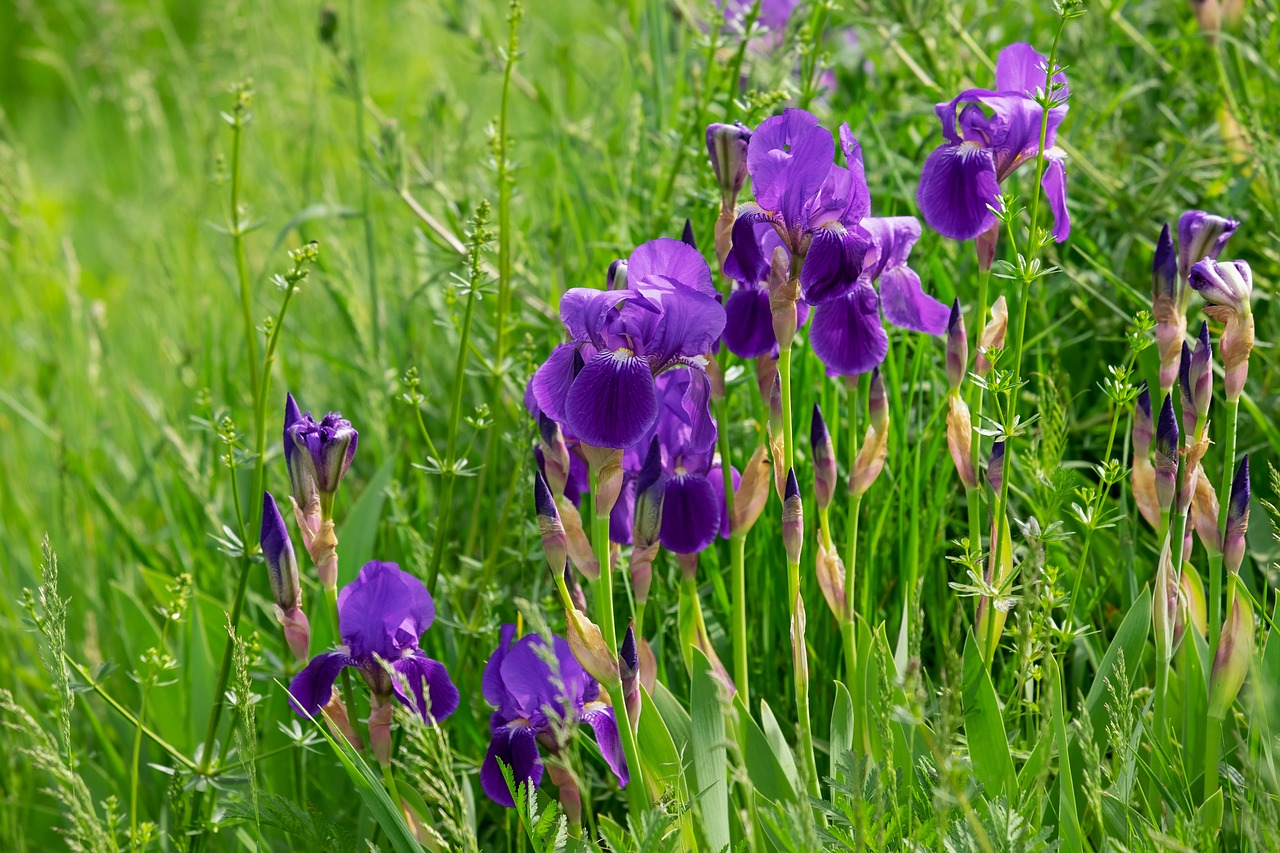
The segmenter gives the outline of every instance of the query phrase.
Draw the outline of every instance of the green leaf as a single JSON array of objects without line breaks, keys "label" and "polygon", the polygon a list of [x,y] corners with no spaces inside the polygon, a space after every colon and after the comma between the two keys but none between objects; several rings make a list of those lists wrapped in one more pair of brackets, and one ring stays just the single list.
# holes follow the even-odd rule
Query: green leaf
[{"label": "green leaf", "polygon": [[728,768],[725,727],[719,684],[713,675],[710,663],[700,650],[694,649],[692,653],[691,706],[691,738],[694,793],[701,816],[704,836],[709,850],[718,852],[728,847],[730,842],[727,772]]},{"label": "green leaf", "polygon": [[993,798],[1000,793],[1011,797],[1015,792],[1016,784],[1013,765],[1001,712],[995,692],[975,639],[970,631],[963,653],[963,701],[964,727],[975,774],[986,790],[988,797]]},{"label": "green leaf", "polygon": [[691,723],[689,713],[662,682],[657,682],[651,698],[670,734],[677,751],[682,754],[686,751],[690,739]]},{"label": "green leaf", "polygon": [[1064,688],[1061,672],[1057,661],[1051,654],[1045,657],[1048,666],[1050,682],[1053,686],[1053,694],[1050,712],[1052,727],[1059,755],[1059,805],[1059,839],[1063,853],[1082,853],[1083,842],[1076,804],[1074,777],[1072,770],[1070,742],[1067,730],[1066,712],[1063,697]]},{"label": "green leaf", "polygon": [[829,736],[830,778],[836,778],[836,765],[853,748],[854,736],[854,716],[852,700],[848,690],[842,682],[835,682],[836,696],[832,712]]},{"label": "green leaf", "polygon": [[762,698],[761,707],[762,729],[769,744],[791,786],[794,791],[802,790],[798,772],[793,754],[771,709]]},{"label": "green leaf", "polygon": [[1216,837],[1221,829],[1224,807],[1222,789],[1218,788],[1200,807],[1198,813],[1202,827]]},{"label": "green leaf", "polygon": [[1151,627],[1151,590],[1145,586],[1126,615],[1101,662],[1085,701],[1085,709],[1094,727],[1094,737],[1101,742],[1105,736],[1106,713],[1100,713],[1107,693],[1106,680],[1113,678],[1118,658],[1123,650],[1129,681],[1123,688],[1130,691],[1141,673],[1139,664]]},{"label": "green leaf", "polygon": [[[656,793],[661,796],[674,790],[678,795],[682,793],[683,770],[681,756],[663,719],[649,694],[641,686],[641,700],[642,706],[638,729],[638,742],[645,769],[645,778],[651,781],[657,789]],[[682,800],[688,798],[685,794],[677,798]]]},{"label": "green leaf", "polygon": [[396,455],[392,453],[375,474],[348,513],[339,533],[340,574],[339,581],[340,586],[352,581],[365,563],[375,558],[375,542],[385,499],[385,491],[395,467]]},{"label": "green leaf", "polygon": [[[752,787],[762,796],[772,801],[795,801],[797,788],[793,778],[789,777],[769,739],[751,716],[739,695],[734,696],[734,705],[738,719],[738,733],[742,746],[743,757]],[[790,758],[789,748],[786,753]],[[794,761],[791,768],[794,772]]]},{"label": "green leaf", "polygon": [[1018,789],[1021,797],[1026,798],[1042,783],[1040,777],[1046,766],[1050,753],[1052,741],[1047,738],[1039,738],[1034,748],[1024,764],[1018,774]]}]

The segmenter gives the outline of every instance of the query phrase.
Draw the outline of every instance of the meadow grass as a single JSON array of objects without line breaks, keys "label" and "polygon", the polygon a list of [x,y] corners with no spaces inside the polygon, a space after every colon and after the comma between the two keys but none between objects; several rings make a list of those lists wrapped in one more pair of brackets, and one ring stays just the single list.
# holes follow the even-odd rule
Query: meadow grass
[{"label": "meadow grass", "polygon": [[[609,262],[690,222],[708,260],[720,198],[702,137],[711,121],[756,123],[790,105],[810,108],[831,128],[846,120],[863,147],[874,216],[918,215],[914,192],[925,157],[939,142],[933,104],[990,81],[999,48],[1023,40],[1047,52],[1061,21],[1051,3],[915,0],[802,4],[775,45],[706,26],[716,9],[699,2],[408,3],[222,2],[18,0],[0,12],[0,259],[0,450],[1,714],[9,747],[0,763],[0,849],[162,849],[416,849],[367,751],[362,757],[290,709],[284,687],[297,667],[281,638],[256,540],[260,485],[282,497],[289,484],[279,437],[286,390],[312,411],[339,410],[360,430],[359,452],[336,501],[341,585],[375,557],[427,580],[438,614],[422,648],[447,666],[462,695],[461,709],[438,727],[400,726],[398,789],[433,825],[442,849],[556,850],[555,785],[504,810],[481,795],[476,776],[490,736],[480,677],[503,622],[562,631],[561,600],[545,566],[533,505],[535,427],[522,403],[526,381],[563,334],[556,306],[569,287],[603,287]],[[1098,0],[1063,26],[1056,56],[1070,78],[1070,110],[1057,139],[1068,154],[1071,239],[1043,250],[1046,273],[1027,288],[1025,336],[1012,331],[1000,366],[1022,371],[1004,395],[1023,416],[1004,473],[1010,544],[979,543],[946,446],[945,342],[892,329],[884,367],[890,429],[886,471],[850,514],[840,495],[830,517],[836,543],[857,529],[859,671],[848,677],[845,639],[819,593],[812,534],[798,563],[807,610],[808,705],[818,780],[808,770],[795,710],[781,508],[773,498],[744,544],[749,702],[721,702],[702,651],[687,648],[696,618],[719,659],[734,670],[732,543],[719,540],[698,562],[695,618],[672,555],[658,557],[645,624],[662,686],[644,699],[639,746],[650,756],[672,748],[684,769],[660,773],[661,805],[625,831],[629,803],[587,739],[572,741],[589,836],[615,850],[716,849],[720,837],[753,849],[1277,849],[1280,642],[1274,639],[1278,427],[1275,288],[1280,258],[1280,12],[1256,1],[1214,38],[1202,33],[1190,6],[1173,0]],[[1225,256],[1251,263],[1257,341],[1232,441],[1252,459],[1254,504],[1241,580],[1261,626],[1247,685],[1221,726],[1222,788],[1215,798],[1202,777],[1214,729],[1184,685],[1204,680],[1212,649],[1192,630],[1174,662],[1170,726],[1153,722],[1160,667],[1148,614],[1162,540],[1139,517],[1129,487],[1132,388],[1158,371],[1150,336],[1150,269],[1160,225],[1195,207],[1241,220]],[[806,413],[821,402],[844,477],[867,418],[850,423],[846,386],[827,380],[802,331],[790,370],[796,465],[810,532],[817,529]],[[974,333],[979,274],[973,249],[926,229],[911,258],[930,294],[963,303]],[[1000,649],[983,661],[966,571],[1000,548],[1020,566]],[[753,365],[728,356],[721,444],[741,470],[768,430]],[[315,653],[335,641],[310,564],[302,569]],[[1213,411],[1204,470],[1222,483],[1227,416]],[[1014,267],[997,266],[989,291],[1021,306]],[[1036,206],[1032,169],[1021,169],[1006,188]],[[318,251],[304,278],[290,252],[313,241]],[[614,604],[630,613],[623,570]],[[1207,580],[1207,557],[1198,544],[1191,562]],[[1025,218],[1009,231],[1027,246]]]}]

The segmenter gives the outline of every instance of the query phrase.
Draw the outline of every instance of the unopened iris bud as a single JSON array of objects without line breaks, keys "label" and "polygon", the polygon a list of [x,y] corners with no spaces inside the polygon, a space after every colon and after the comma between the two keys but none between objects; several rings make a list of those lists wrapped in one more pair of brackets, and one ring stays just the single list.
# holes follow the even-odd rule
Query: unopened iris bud
[{"label": "unopened iris bud", "polygon": [[284,448],[295,501],[306,509],[313,499],[319,502],[320,519],[331,520],[334,496],[354,457],[358,442],[358,432],[337,412],[329,412],[317,423],[309,413],[302,414],[290,393],[287,398],[284,437]]},{"label": "unopened iris bud", "polygon": [[1132,489],[1135,501],[1142,516],[1153,528],[1159,528],[1161,513],[1155,487],[1155,471],[1150,460],[1150,453],[1154,429],[1149,388],[1144,384],[1135,402],[1134,421],[1132,435],[1134,450],[1132,470]]},{"label": "unopened iris bud", "polygon": [[568,558],[568,544],[565,528],[559,514],[555,500],[546,481],[541,473],[535,470],[535,482],[534,487],[536,515],[544,551],[549,567],[553,573],[559,571],[565,564]]},{"label": "unopened iris bud", "polygon": [[947,328],[946,369],[949,384],[953,391],[960,387],[968,367],[968,343],[964,320],[958,297],[953,303]]},{"label": "unopened iris bud", "polygon": [[793,469],[788,469],[783,502],[782,530],[784,544],[789,564],[799,564],[803,541],[804,531],[803,508],[797,480]]},{"label": "unopened iris bud", "polygon": [[1178,259],[1169,225],[1165,222],[1158,240],[1153,262],[1152,283],[1152,295],[1153,303],[1161,299],[1178,300]]},{"label": "unopened iris bud", "polygon": [[1001,294],[993,304],[991,308],[991,318],[984,328],[979,340],[979,350],[975,360],[975,372],[982,377],[991,371],[992,365],[986,354],[995,349],[1000,349],[1004,347],[1008,323],[1007,303],[1005,297]]},{"label": "unopened iris bud", "polygon": [[334,688],[329,702],[322,707],[323,715],[335,737],[343,737],[356,751],[362,751],[364,747],[362,739],[351,724],[348,712],[340,696],[338,690]]},{"label": "unopened iris bud", "polygon": [[287,644],[298,660],[305,662],[309,656],[309,623],[301,607],[301,591],[295,554],[284,520],[274,499],[269,492],[264,492],[260,542],[267,567],[274,601],[274,612],[279,623],[283,628]]},{"label": "unopened iris bud", "polygon": [[553,496],[558,500],[563,496],[571,472],[571,461],[570,454],[559,423],[540,412],[538,417],[539,437],[539,448],[542,453],[543,467],[548,485]]},{"label": "unopened iris bud", "polygon": [[1189,372],[1189,387],[1196,411],[1201,416],[1207,416],[1211,404],[1213,371],[1212,366],[1212,346],[1207,322],[1202,322],[1197,340],[1197,344],[1192,356]]},{"label": "unopened iris bud", "polygon": [[1175,495],[1178,464],[1179,434],[1176,415],[1174,415],[1172,395],[1166,395],[1157,424],[1155,439],[1154,467],[1157,502],[1161,512],[1167,512],[1171,508]]},{"label": "unopened iris bud", "polygon": [[1209,680],[1208,715],[1217,720],[1223,720],[1237,697],[1246,677],[1253,654],[1254,640],[1254,624],[1252,608],[1246,596],[1237,595],[1230,613],[1222,629]]},{"label": "unopened iris bud", "polygon": [[640,680],[640,665],[638,645],[634,630],[634,624],[629,624],[619,651],[619,667],[621,690],[624,700],[627,718],[634,731],[638,726],[641,709]]},{"label": "unopened iris bud", "polygon": [[1180,399],[1181,429],[1183,435],[1190,436],[1194,434],[1196,419],[1196,409],[1190,386],[1190,368],[1192,357],[1190,349],[1184,341],[1181,347],[1181,353],[1179,365],[1179,383],[1181,390]]},{"label": "unopened iris bud", "polygon": [[773,467],[766,455],[765,446],[759,445],[755,450],[743,471],[739,486],[736,490],[730,529],[732,535],[745,535],[754,525],[762,513],[768,498],[768,488]]},{"label": "unopened iris bud", "polygon": [[1132,435],[1135,457],[1149,458],[1154,430],[1153,415],[1149,388],[1144,382],[1135,403],[1134,419]]},{"label": "unopened iris bud", "polygon": [[370,713],[367,722],[371,748],[380,766],[386,768],[391,764],[392,745],[391,725],[394,717],[394,704],[389,697],[371,694]]},{"label": "unopened iris bud", "polygon": [[1170,540],[1167,536],[1159,558],[1158,567],[1154,582],[1152,609],[1153,631],[1159,665],[1167,665],[1171,659],[1175,648],[1174,635],[1175,621],[1179,604],[1180,590],[1177,572],[1174,567]]},{"label": "unopened iris bud", "polygon": [[752,132],[739,121],[733,124],[715,123],[708,126],[706,132],[706,143],[710,161],[720,188],[722,209],[734,207],[747,177],[747,152]]},{"label": "unopened iris bud", "polygon": [[1174,627],[1173,648],[1178,648],[1184,636],[1188,622],[1203,638],[1207,633],[1206,600],[1202,582],[1194,568],[1189,565],[1184,565],[1179,580],[1181,604],[1177,611]]},{"label": "unopened iris bud", "polygon": [[827,551],[819,535],[817,547],[816,573],[818,582],[824,598],[837,621],[842,624],[848,620],[846,592],[846,571],[836,548]]},{"label": "unopened iris bud", "polygon": [[1179,219],[1178,230],[1179,253],[1178,258],[1178,273],[1182,278],[1188,278],[1195,263],[1206,259],[1217,261],[1227,242],[1239,224],[1237,220],[1213,215],[1197,209],[1186,213]]},{"label": "unopened iris bud", "polygon": [[1249,459],[1246,454],[1242,459],[1232,483],[1223,548],[1224,565],[1230,573],[1237,574],[1242,563],[1245,549],[1245,541],[1250,515],[1250,482]]},{"label": "unopened iris bud", "polygon": [[868,406],[870,424],[850,475],[850,493],[856,497],[861,497],[879,477],[887,460],[889,415],[887,395],[882,374],[878,367],[872,371],[869,387]]},{"label": "unopened iris bud", "polygon": [[634,593],[637,603],[645,603],[651,586],[653,561],[657,558],[666,482],[663,477],[660,445],[656,438],[651,443],[646,459],[637,479],[632,532],[633,549],[630,564],[630,571]]},{"label": "unopened iris bud", "polygon": [[996,222],[992,227],[978,236],[975,240],[975,247],[979,270],[984,272],[990,270],[997,252],[1000,229],[1000,223]]},{"label": "unopened iris bud", "polygon": [[812,416],[810,442],[814,469],[816,501],[819,511],[825,510],[830,504],[833,498],[837,479],[837,465],[832,440],[819,405],[815,403]]},{"label": "unopened iris bud", "polygon": [[1220,354],[1223,362],[1225,396],[1229,402],[1236,402],[1242,394],[1248,369],[1248,358],[1254,344],[1254,320],[1251,307],[1252,279],[1249,265],[1243,261],[1219,263],[1207,258],[1191,265],[1190,284],[1208,303],[1205,310],[1211,317],[1225,324],[1220,341]]},{"label": "unopened iris bud", "polygon": [[607,290],[625,290],[627,287],[627,261],[622,259],[616,259],[609,264],[607,275]]},{"label": "unopened iris bud", "polygon": [[768,282],[772,323],[776,341],[780,350],[790,349],[798,327],[797,305],[800,295],[800,283],[798,277],[793,278],[789,275],[790,259],[784,247],[776,246],[773,252]]},{"label": "unopened iris bud", "polygon": [[686,218],[683,228],[681,237],[681,241],[687,245],[695,249],[697,248],[696,240],[690,218]]},{"label": "unopened iris bud", "polygon": [[1152,280],[1152,315],[1156,323],[1155,334],[1160,362],[1160,385],[1162,393],[1168,393],[1177,378],[1180,352],[1186,329],[1184,288],[1179,277],[1178,262],[1169,226],[1164,224],[1154,257]]},{"label": "unopened iris bud", "polygon": [[1004,475],[1005,451],[1005,441],[999,440],[993,443],[991,454],[988,463],[986,474],[988,483],[997,495],[1001,492]]},{"label": "unopened iris bud", "polygon": [[972,424],[970,410],[961,396],[956,393],[949,395],[949,410],[947,418],[947,442],[951,457],[964,489],[969,492],[977,486],[977,477],[972,458]]},{"label": "unopened iris bud", "polygon": [[620,682],[618,661],[610,652],[604,641],[600,628],[577,608],[566,608],[566,636],[574,656],[583,667],[589,673],[607,689],[617,688]]}]

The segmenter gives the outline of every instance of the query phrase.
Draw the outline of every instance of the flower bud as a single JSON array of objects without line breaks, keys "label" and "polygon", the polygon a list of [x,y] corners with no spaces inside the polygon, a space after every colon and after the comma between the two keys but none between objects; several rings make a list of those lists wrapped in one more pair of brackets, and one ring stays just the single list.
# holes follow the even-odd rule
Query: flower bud
[{"label": "flower bud", "polygon": [[632,531],[633,548],[630,564],[630,572],[635,598],[638,603],[646,602],[651,585],[653,562],[658,553],[665,488],[665,481],[662,475],[661,451],[658,440],[653,438],[643,466],[637,478]]},{"label": "flower bud", "polygon": [[557,788],[560,807],[573,832],[580,833],[582,817],[582,802],[580,786],[572,768],[557,755],[544,764],[549,778]]},{"label": "flower bud", "polygon": [[697,244],[690,218],[686,218],[684,224],[681,237],[681,241],[692,248],[697,249]]},{"label": "flower bud", "polygon": [[997,250],[1001,223],[997,222],[990,228],[978,236],[975,241],[975,247],[979,270],[983,272],[989,271],[994,261]]},{"label": "flower bud", "polygon": [[544,551],[549,567],[553,573],[558,571],[566,564],[568,557],[568,548],[566,532],[550,489],[542,474],[535,470],[535,482],[534,486],[536,515]]},{"label": "flower bud", "polygon": [[269,575],[270,584],[275,605],[281,610],[288,611],[298,606],[301,601],[301,592],[295,553],[283,518],[272,495],[264,491],[260,543]]},{"label": "flower bud", "polygon": [[351,724],[347,710],[339,695],[339,691],[335,688],[328,703],[322,707],[322,713],[329,727],[335,738],[342,737],[357,751],[362,751],[364,747],[362,739],[356,732]]},{"label": "flower bud", "polygon": [[590,469],[596,476],[597,488],[594,497],[595,513],[599,516],[609,516],[620,494],[623,483],[623,472],[622,465],[623,453],[622,449],[606,448],[599,448],[580,443]]},{"label": "flower bud", "polygon": [[819,404],[815,403],[811,425],[810,443],[814,470],[816,501],[819,511],[825,510],[830,504],[833,498],[837,479],[837,465],[831,437],[822,415]]},{"label": "flower bud", "polygon": [[1245,261],[1219,262],[1206,258],[1191,265],[1189,279],[1192,288],[1199,292],[1207,303],[1206,312],[1216,319],[1225,322],[1229,314],[1246,315],[1251,313],[1252,278],[1249,265]]},{"label": "flower bud", "polygon": [[963,381],[968,365],[968,343],[964,320],[958,297],[953,303],[947,328],[946,367],[948,381],[952,390],[957,390]]},{"label": "flower bud", "polygon": [[1158,505],[1162,513],[1170,510],[1175,496],[1178,463],[1179,435],[1177,420],[1174,414],[1172,395],[1166,395],[1160,414],[1156,430],[1154,463],[1156,492]]},{"label": "flower bud", "polygon": [[747,151],[752,132],[738,121],[733,124],[713,123],[706,129],[706,143],[710,161],[720,188],[722,209],[733,208],[747,176]]},{"label": "flower bud", "polygon": [[[1179,482],[1175,500],[1175,508],[1178,513],[1187,514],[1190,510],[1198,484],[1199,475],[1203,474],[1200,462],[1207,451],[1210,441],[1206,434],[1200,441],[1187,445],[1179,465]],[[1191,536],[1193,528],[1189,527],[1184,531],[1187,536]]]},{"label": "flower bud", "polygon": [[1179,219],[1178,230],[1179,253],[1177,273],[1184,278],[1188,278],[1195,263],[1206,259],[1216,261],[1232,234],[1239,224],[1237,220],[1215,216],[1199,210],[1194,210],[1186,213]]},{"label": "flower bud", "polygon": [[790,260],[784,247],[776,246],[773,252],[768,282],[773,330],[780,350],[786,350],[791,347],[798,325],[797,303],[800,296],[800,286],[799,277],[792,278],[789,274]]},{"label": "flower bud", "polygon": [[608,266],[606,290],[623,290],[627,289],[627,261],[623,259],[616,259]]},{"label": "flower bud", "polygon": [[1232,483],[1223,548],[1224,565],[1230,573],[1237,574],[1242,563],[1245,549],[1245,540],[1250,516],[1250,483],[1249,458],[1245,454],[1239,465]]},{"label": "flower bud", "polygon": [[993,444],[987,467],[986,476],[989,484],[996,495],[1000,494],[1003,483],[1005,455],[1005,441],[997,440]]},{"label": "flower bud", "polygon": [[575,657],[587,672],[608,690],[618,687],[620,682],[618,661],[610,652],[604,641],[600,628],[583,613],[576,608],[566,608],[566,638]]},{"label": "flower bud", "polygon": [[301,414],[294,397],[290,393],[287,397],[284,436],[284,449],[295,501],[309,513],[313,512],[312,503],[317,502],[320,520],[331,520],[334,496],[354,457],[358,442],[358,432],[339,413],[331,412],[317,423],[309,413]]},{"label": "flower bud", "polygon": [[965,490],[969,491],[977,487],[977,478],[972,459],[972,424],[970,410],[959,394],[954,392],[949,395],[950,406],[947,418],[947,441],[952,460]]},{"label": "flower bud", "polygon": [[869,381],[868,402],[868,413],[872,427],[881,431],[886,430],[889,422],[888,399],[884,379],[879,367],[874,367]]},{"label": "flower bud", "polygon": [[775,483],[775,488],[780,499],[784,499],[786,472],[781,463],[785,458],[785,430],[782,417],[782,402],[780,380],[779,375],[775,373],[772,389],[769,396],[769,420],[768,429],[769,435],[770,453],[775,463],[773,470]]},{"label": "flower bud", "polygon": [[733,512],[730,529],[733,535],[745,535],[754,525],[762,513],[768,498],[768,487],[771,476],[772,467],[763,445],[758,445],[743,471],[739,486],[735,493]]},{"label": "flower bud", "polygon": [[1153,305],[1162,298],[1177,302],[1179,273],[1178,266],[1178,259],[1169,225],[1165,222],[1160,235],[1153,260],[1152,281],[1152,297]]},{"label": "flower bud", "polygon": [[571,462],[570,453],[559,423],[540,412],[538,416],[539,438],[539,448],[542,454],[542,466],[550,491],[557,501],[563,496],[571,471]]},{"label": "flower bud", "polygon": [[791,641],[793,661],[793,671],[798,684],[804,685],[806,692],[809,680],[809,667],[807,657],[807,647],[805,639],[806,625],[806,613],[802,595],[798,590],[793,604],[791,626]]},{"label": "flower bud", "polygon": [[842,624],[848,620],[846,593],[846,572],[838,551],[834,547],[828,551],[823,544],[822,537],[818,537],[816,568],[817,579],[824,598],[837,621]]},{"label": "flower bud", "polygon": [[862,497],[879,476],[887,459],[889,418],[887,398],[882,374],[876,367],[872,372],[869,389],[868,405],[870,423],[850,474],[850,493],[856,497]]},{"label": "flower bud", "polygon": [[1191,357],[1184,393],[1191,399],[1196,413],[1202,417],[1207,417],[1211,403],[1213,371],[1212,364],[1212,346],[1207,322],[1202,322],[1195,349]]},{"label": "flower bud", "polygon": [[804,535],[803,507],[797,480],[793,469],[788,469],[783,500],[782,530],[784,544],[789,564],[799,564]]},{"label": "flower bud", "polygon": [[1221,532],[1218,526],[1218,520],[1220,505],[1216,492],[1202,466],[1197,466],[1194,491],[1190,509],[1190,516],[1193,527],[1209,555],[1218,555],[1221,551]]},{"label": "flower bud", "polygon": [[1180,589],[1171,549],[1170,537],[1166,536],[1160,555],[1154,583],[1152,609],[1153,631],[1159,666],[1167,666],[1172,657],[1175,647],[1174,637],[1175,621],[1178,610]]},{"label": "flower bud", "polygon": [[1179,579],[1180,593],[1180,605],[1177,611],[1174,625],[1173,648],[1179,649],[1188,621],[1203,638],[1207,633],[1206,600],[1202,582],[1192,565],[1184,565]]},{"label": "flower bud", "polygon": [[1008,322],[1007,302],[1002,294],[996,300],[990,309],[991,319],[984,328],[979,340],[979,351],[975,359],[975,372],[984,377],[992,369],[992,363],[987,357],[986,352],[1004,347]]},{"label": "flower bud", "polygon": [[1177,377],[1180,351],[1186,328],[1184,287],[1180,285],[1176,255],[1170,230],[1167,224],[1163,227],[1157,246],[1153,265],[1152,288],[1152,316],[1156,322],[1155,333],[1160,365],[1160,386],[1162,393],[1168,393]]},{"label": "flower bud", "polygon": [[567,551],[569,559],[582,575],[593,581],[599,577],[600,565],[584,529],[580,513],[577,507],[565,497],[561,497],[556,504],[565,533]]},{"label": "flower bud", "polygon": [[1135,458],[1149,458],[1154,429],[1150,391],[1144,381],[1135,403],[1134,420],[1132,432],[1132,436]]},{"label": "flower bud", "polygon": [[619,651],[619,666],[621,690],[624,700],[627,718],[634,732],[637,729],[641,711],[640,679],[640,662],[637,642],[633,622],[628,627]]},{"label": "flower bud", "polygon": [[1254,638],[1254,621],[1252,608],[1246,596],[1237,595],[1230,613],[1222,629],[1209,680],[1208,715],[1217,720],[1223,720],[1234,702],[1246,677],[1253,654]]}]

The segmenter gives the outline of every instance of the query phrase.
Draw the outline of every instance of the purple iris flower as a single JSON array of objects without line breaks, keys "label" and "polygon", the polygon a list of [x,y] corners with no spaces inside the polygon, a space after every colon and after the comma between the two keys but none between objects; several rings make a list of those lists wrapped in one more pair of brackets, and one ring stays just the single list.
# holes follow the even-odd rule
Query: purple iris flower
[{"label": "purple iris flower", "polygon": [[538,786],[544,772],[539,746],[554,753],[564,748],[575,724],[583,722],[592,728],[602,754],[623,788],[629,780],[614,709],[600,699],[600,684],[586,672],[574,656],[567,641],[556,635],[549,642],[538,634],[529,634],[514,643],[515,625],[503,625],[499,645],[486,665],[482,683],[483,695],[496,709],[490,719],[491,741],[480,771],[482,789],[494,802],[507,807],[515,806],[498,762],[509,766],[517,786],[529,781]]},{"label": "purple iris flower", "polygon": [[[921,226],[914,217],[865,218],[859,226],[868,246],[862,271],[851,292],[839,299],[823,304],[816,309],[810,334],[811,345],[830,373],[837,375],[856,375],[870,371],[884,360],[888,347],[888,337],[881,321],[881,312],[887,321],[901,328],[938,335],[946,332],[950,311],[944,304],[923,292],[919,275],[907,265],[910,251],[921,235]],[[879,294],[872,284],[878,279]]]},{"label": "purple iris flower", "polygon": [[[428,658],[417,643],[434,619],[434,602],[421,581],[391,563],[374,561],[364,564],[357,578],[342,589],[337,600],[342,648],[315,656],[289,685],[295,711],[315,716],[332,698],[334,684],[343,667],[357,667],[375,696],[375,702],[394,694],[401,703],[428,722],[446,719],[459,705],[459,693],[443,664]],[[406,694],[399,678],[393,679],[379,660],[385,661],[403,678],[412,694]]]},{"label": "purple iris flower", "polygon": [[[945,142],[927,157],[916,197],[926,222],[943,236],[957,240],[972,240],[995,226],[996,218],[988,207],[1000,208],[1000,184],[1020,165],[1036,160],[1044,112],[1034,95],[1045,86],[1047,59],[1028,44],[1016,43],[1003,48],[996,62],[996,89],[968,89],[950,101],[934,107],[941,122]],[[1057,130],[1068,110],[1064,103],[1049,110],[1045,147],[1046,166],[1041,182],[1054,216],[1053,237],[1060,243],[1070,234],[1070,220],[1066,205],[1065,154],[1054,146]],[[1060,72],[1052,78],[1060,87],[1054,95],[1064,102],[1068,93],[1066,75]]]},{"label": "purple iris flower", "polygon": [[[611,539],[622,544],[631,544],[636,495],[639,489],[662,481],[662,512],[659,540],[662,546],[676,553],[696,553],[706,548],[722,530],[726,521],[722,470],[715,456],[717,427],[710,415],[706,384],[692,370],[678,370],[662,374],[656,381],[659,403],[659,415],[652,429],[641,442],[626,451],[623,458],[624,480],[623,492],[611,516]],[[656,457],[649,452],[655,441],[658,449]]]},{"label": "purple iris flower", "polygon": [[861,147],[845,123],[838,129],[846,166],[835,165],[835,140],[810,112],[789,108],[781,115],[766,119],[754,132],[748,147],[748,165],[755,201],[743,206],[733,231],[733,247],[725,262],[725,274],[741,283],[759,286],[762,268],[766,275],[775,247],[780,245],[789,255],[792,276],[798,269],[801,300],[813,306],[844,296],[854,285],[862,269],[867,244],[856,226],[870,211],[870,198],[864,175]]},{"label": "purple iris flower", "polygon": [[[722,340],[732,353],[741,358],[754,358],[776,350],[777,346],[770,305],[769,278],[772,255],[776,247],[785,247],[779,234],[766,223],[753,225],[750,239],[758,239],[758,246],[748,246],[736,254],[732,249],[726,261],[726,274],[736,282],[725,305],[726,321]],[[797,328],[803,327],[809,317],[809,305],[802,301],[797,304]],[[746,234],[745,228],[741,232],[735,227],[735,239]]]},{"label": "purple iris flower", "polygon": [[328,412],[318,423],[310,413],[301,412],[292,394],[287,394],[283,445],[294,497],[300,507],[307,509],[313,496],[317,496],[324,511],[331,508],[334,494],[353,460],[358,445],[358,434],[349,421],[336,412]]},{"label": "purple iris flower", "polygon": [[656,422],[659,407],[654,381],[664,371],[683,365],[693,367],[701,384],[708,384],[701,362],[723,330],[725,319],[707,264],[697,250],[678,240],[663,238],[644,243],[633,251],[626,264],[626,290],[603,291],[584,288],[570,289],[561,299],[561,317],[573,340],[557,346],[533,377],[533,392],[540,410],[565,426],[582,442],[595,447],[628,448],[640,441]]}]

